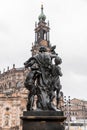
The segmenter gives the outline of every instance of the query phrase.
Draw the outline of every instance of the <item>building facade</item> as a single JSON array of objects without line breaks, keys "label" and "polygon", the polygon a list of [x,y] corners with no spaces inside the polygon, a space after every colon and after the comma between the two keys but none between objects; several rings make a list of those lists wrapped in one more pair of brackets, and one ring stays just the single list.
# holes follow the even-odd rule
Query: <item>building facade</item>
[{"label": "building facade", "polygon": [[20,116],[21,116],[23,111],[26,110],[27,94],[28,93],[24,86],[24,82],[26,74],[27,74],[27,70],[26,70],[23,68],[16,68],[14,64],[12,69],[7,69],[6,73],[5,71],[1,74],[0,75],[0,130],[20,130],[21,128],[20,129],[21,123]]},{"label": "building facade", "polygon": [[70,111],[71,116],[73,116],[77,119],[87,119],[87,101],[82,100],[74,98],[74,99],[71,100],[71,113]]},{"label": "building facade", "polygon": [[67,101],[63,98],[60,105],[61,110],[65,111],[64,112],[64,114],[67,118],[67,121],[69,118],[70,121],[83,120],[87,120],[87,101],[82,100],[80,99],[74,98],[70,100],[67,100]]}]

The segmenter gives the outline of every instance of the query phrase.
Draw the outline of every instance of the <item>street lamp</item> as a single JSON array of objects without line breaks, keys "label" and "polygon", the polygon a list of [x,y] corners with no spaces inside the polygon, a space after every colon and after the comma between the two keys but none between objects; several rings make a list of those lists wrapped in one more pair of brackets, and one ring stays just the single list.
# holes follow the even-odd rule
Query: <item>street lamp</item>
[{"label": "street lamp", "polygon": [[70,114],[71,109],[70,98],[70,97],[69,95],[67,100],[66,96],[64,96],[64,100],[65,106],[64,104],[65,108],[65,111],[67,116],[68,126],[68,130],[70,130],[70,116],[71,112]]},{"label": "street lamp", "polygon": [[83,100],[82,110],[83,114],[84,126],[84,130],[86,130],[86,127],[85,116],[86,113],[84,112],[86,112],[85,103]]}]

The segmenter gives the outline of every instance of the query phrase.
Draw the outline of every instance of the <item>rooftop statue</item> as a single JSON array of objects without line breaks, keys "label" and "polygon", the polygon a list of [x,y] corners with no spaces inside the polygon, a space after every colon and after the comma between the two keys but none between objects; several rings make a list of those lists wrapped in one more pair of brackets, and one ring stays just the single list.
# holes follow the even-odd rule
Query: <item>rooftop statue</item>
[{"label": "rooftop statue", "polygon": [[[29,111],[33,110],[34,100],[35,95],[37,95],[37,103],[36,101],[37,109],[35,110],[39,111],[48,110],[59,111],[59,109],[57,107],[59,103],[59,98],[61,86],[60,82],[60,78],[58,77],[62,76],[61,68],[59,66],[62,62],[61,58],[58,55],[55,51],[55,46],[51,48],[51,51],[49,52],[48,53],[46,47],[42,46],[39,49],[39,53],[35,55],[30,58],[24,63],[25,67],[26,68],[30,67],[30,71],[27,76],[24,85],[25,83],[25,86],[29,91],[27,106],[27,110]],[[53,99],[56,98],[57,102],[57,103],[56,107],[53,103]]]}]

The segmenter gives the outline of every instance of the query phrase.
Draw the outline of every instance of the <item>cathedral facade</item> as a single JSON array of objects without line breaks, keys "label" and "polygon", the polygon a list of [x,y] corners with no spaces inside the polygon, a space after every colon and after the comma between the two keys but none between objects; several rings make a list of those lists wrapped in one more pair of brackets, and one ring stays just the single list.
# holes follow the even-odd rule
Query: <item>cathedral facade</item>
[{"label": "cathedral facade", "polygon": [[16,68],[14,64],[12,69],[8,69],[7,71],[2,73],[1,75],[0,73],[0,130],[21,130],[20,125],[21,127],[21,123],[20,116],[22,115],[22,111],[26,109],[27,94],[27,90],[24,87],[24,81],[26,70],[23,68]]}]

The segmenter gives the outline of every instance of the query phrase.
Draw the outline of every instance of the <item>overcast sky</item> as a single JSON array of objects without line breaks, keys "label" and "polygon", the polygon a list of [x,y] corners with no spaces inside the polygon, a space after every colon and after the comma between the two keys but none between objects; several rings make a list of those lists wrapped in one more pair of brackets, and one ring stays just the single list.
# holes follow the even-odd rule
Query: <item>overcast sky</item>
[{"label": "overcast sky", "polygon": [[80,98],[86,100],[87,100],[87,0],[0,0],[0,70],[3,71],[4,67],[6,70],[8,65],[9,66],[11,70],[13,64],[15,64],[17,68],[18,67],[22,67],[24,62],[31,56],[31,51],[30,53],[32,42],[34,42],[34,29],[35,21],[38,21],[38,16],[40,13],[40,9],[42,2],[44,6],[44,13],[47,18],[47,22],[49,19],[50,23],[50,40],[52,45],[56,45],[57,46],[56,51],[62,59],[63,61],[61,68],[63,73],[63,77],[61,78],[61,82],[64,94],[64,95],[69,96],[71,96],[71,98]]}]

